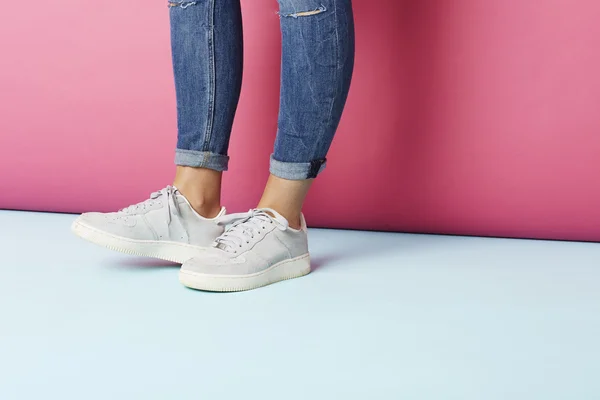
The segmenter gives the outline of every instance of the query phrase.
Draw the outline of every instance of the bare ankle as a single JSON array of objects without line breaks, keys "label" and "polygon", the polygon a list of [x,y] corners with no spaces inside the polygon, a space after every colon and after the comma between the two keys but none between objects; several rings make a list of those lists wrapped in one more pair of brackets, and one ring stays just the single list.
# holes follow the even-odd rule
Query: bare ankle
[{"label": "bare ankle", "polygon": [[288,217],[284,216],[288,221],[289,225],[289,227],[296,230],[300,230],[301,228],[301,222],[300,215],[296,215]]},{"label": "bare ankle", "polygon": [[217,216],[221,210],[220,196],[213,193],[207,193],[201,188],[185,185],[174,185],[187,200],[192,208],[201,216],[207,218],[213,218]]},{"label": "bare ankle", "polygon": [[288,210],[283,207],[279,207],[276,205],[270,205],[267,203],[260,202],[257,208],[268,208],[274,210],[282,216],[287,220],[290,228],[298,230],[301,229],[301,219],[300,214],[296,211]]},{"label": "bare ankle", "polygon": [[301,211],[304,200],[312,183],[312,179],[302,180],[288,180],[277,177],[271,174],[270,176],[259,204],[259,208],[272,208],[287,219],[290,227],[294,229],[301,229]]},{"label": "bare ankle", "polygon": [[213,218],[217,216],[221,209],[221,204],[220,197],[222,172],[201,168],[178,166],[174,184],[182,195],[186,198],[194,210],[200,215],[206,218]]},{"label": "bare ankle", "polygon": [[192,203],[190,200],[190,204],[195,211],[200,215],[205,218],[211,219],[216,217],[220,212],[222,208],[219,203],[213,203],[209,204],[200,202]]}]

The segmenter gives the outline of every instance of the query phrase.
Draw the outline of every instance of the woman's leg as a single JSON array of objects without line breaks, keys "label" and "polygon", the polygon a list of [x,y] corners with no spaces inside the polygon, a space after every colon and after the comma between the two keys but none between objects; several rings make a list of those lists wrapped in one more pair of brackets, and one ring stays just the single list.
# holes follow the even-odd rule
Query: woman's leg
[{"label": "woman's leg", "polygon": [[239,98],[242,78],[243,56],[242,18],[239,0],[199,0],[195,1],[169,1],[171,31],[172,56],[177,102],[178,137],[175,161],[178,166],[174,184],[189,201],[196,211],[207,218],[218,214],[221,208],[220,199],[221,173],[227,169],[229,158],[227,154],[231,129]]},{"label": "woman's leg", "polygon": [[311,271],[306,226],[301,214],[301,208],[312,181],[325,167],[325,158],[340,120],[349,89],[354,59],[354,32],[351,0],[279,0],[283,44],[281,96],[278,132],[270,169],[271,175],[258,208],[245,214],[228,216],[220,222],[231,225],[215,242],[213,247],[183,264],[179,276],[182,283],[191,288],[214,291],[235,291],[252,289],[280,281],[305,275]]},{"label": "woman's leg", "polygon": [[271,175],[258,208],[268,207],[276,210],[289,220],[291,227],[299,227],[301,208],[312,181],[325,167],[326,157],[341,117],[349,90],[354,62],[354,27],[351,0],[278,0],[280,7],[280,22],[282,34],[282,61],[280,106],[277,136],[271,161]]},{"label": "woman's leg", "polygon": [[175,0],[168,3],[171,23],[172,51],[177,100],[178,136],[175,161],[178,166],[174,184],[177,189],[171,186],[154,193],[145,201],[112,213],[85,213],[72,224],[76,234],[92,242],[121,252],[183,262],[201,252],[200,246],[209,246],[224,230],[213,217],[221,216],[224,212],[220,206],[221,172],[227,169],[228,158],[227,153],[231,128],[239,97],[242,74],[242,24],[239,0],[209,0],[183,1]]}]

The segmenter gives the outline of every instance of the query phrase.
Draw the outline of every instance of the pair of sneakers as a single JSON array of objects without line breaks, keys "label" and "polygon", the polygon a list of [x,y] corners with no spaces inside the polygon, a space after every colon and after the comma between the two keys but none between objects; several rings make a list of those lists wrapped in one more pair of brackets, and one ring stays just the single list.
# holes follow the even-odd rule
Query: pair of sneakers
[{"label": "pair of sneakers", "polygon": [[254,209],[246,213],[226,215],[224,207],[216,218],[205,218],[195,212],[186,198],[175,187],[169,186],[152,194],[148,200],[112,213],[84,213],[73,222],[72,229],[75,234],[93,243],[125,253],[162,259],[183,264],[178,275],[181,283],[190,288],[211,291],[239,291],[253,289],[283,280],[302,276],[311,272],[305,219],[301,218],[301,230],[292,229],[285,218],[272,209]]}]

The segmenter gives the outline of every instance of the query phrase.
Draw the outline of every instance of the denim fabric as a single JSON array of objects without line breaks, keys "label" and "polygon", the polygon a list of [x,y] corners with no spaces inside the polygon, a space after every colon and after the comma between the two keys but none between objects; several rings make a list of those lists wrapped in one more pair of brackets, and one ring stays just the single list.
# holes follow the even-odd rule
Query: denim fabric
[{"label": "denim fabric", "polygon": [[169,1],[172,56],[177,102],[178,133],[176,159],[176,164],[198,167],[204,167],[221,171],[226,170],[229,158],[227,152],[231,130],[241,89],[243,62],[243,43],[241,10],[239,0],[200,0],[196,1]]},{"label": "denim fabric", "polygon": [[[278,177],[297,180],[316,177],[325,167],[326,156],[339,123],[349,90],[354,62],[354,28],[351,0],[278,0],[282,42],[281,89],[277,136],[271,160],[270,172]],[[229,159],[227,153],[231,128],[239,97],[242,75],[242,24],[239,0],[170,1],[171,35],[178,113],[178,138],[175,162],[179,165],[210,168],[221,171],[226,170]]]}]

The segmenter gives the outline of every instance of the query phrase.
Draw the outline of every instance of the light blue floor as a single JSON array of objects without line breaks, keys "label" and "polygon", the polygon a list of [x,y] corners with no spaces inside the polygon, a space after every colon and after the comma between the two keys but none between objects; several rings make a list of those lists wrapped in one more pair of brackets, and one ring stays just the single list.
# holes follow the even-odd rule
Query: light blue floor
[{"label": "light blue floor", "polygon": [[68,228],[75,216],[0,211],[1,269],[0,284],[0,399],[241,399],[457,399],[490,400],[539,399],[600,400],[600,244],[551,242],[319,230],[311,231],[311,249],[316,269],[311,275],[249,292],[233,294],[211,294],[186,289],[177,282],[177,265],[126,256],[97,247],[73,236]]}]

